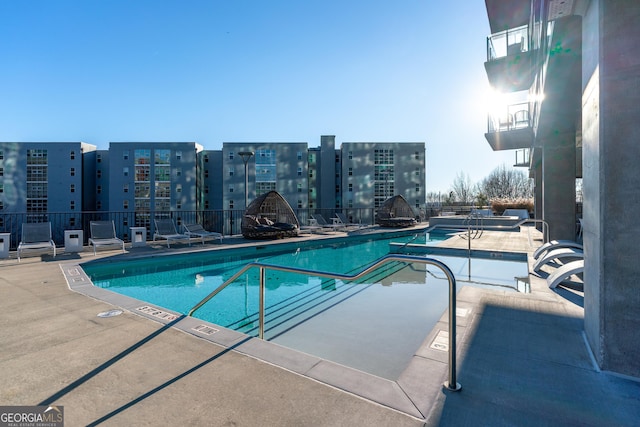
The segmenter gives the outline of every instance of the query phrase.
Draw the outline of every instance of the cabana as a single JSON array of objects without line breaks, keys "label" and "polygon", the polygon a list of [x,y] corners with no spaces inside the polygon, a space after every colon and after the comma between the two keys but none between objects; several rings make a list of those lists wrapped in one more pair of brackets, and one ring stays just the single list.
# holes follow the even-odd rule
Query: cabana
[{"label": "cabana", "polygon": [[398,228],[409,227],[417,224],[415,212],[406,200],[402,195],[396,195],[384,201],[383,205],[378,208],[377,212],[376,223],[383,227],[393,227]]},{"label": "cabana", "polygon": [[277,191],[270,191],[253,200],[247,208],[242,219],[241,229],[243,237],[250,239],[277,239],[297,236],[300,227],[299,222],[294,212],[291,207],[283,197]]}]

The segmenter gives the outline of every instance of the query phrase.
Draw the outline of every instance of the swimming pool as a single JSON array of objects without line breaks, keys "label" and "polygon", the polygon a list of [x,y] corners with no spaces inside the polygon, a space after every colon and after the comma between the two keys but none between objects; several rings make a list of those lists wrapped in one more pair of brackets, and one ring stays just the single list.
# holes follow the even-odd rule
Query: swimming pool
[{"label": "swimming pool", "polygon": [[[441,271],[434,267],[393,263],[354,283],[275,271],[266,271],[266,304],[265,339],[389,379],[396,379],[447,307],[448,297],[448,282]],[[249,262],[258,261],[271,264],[348,274],[356,273],[373,261],[389,253],[391,243],[417,242],[415,233],[386,237],[380,236],[330,240],[319,243],[289,243],[249,248],[174,255],[118,262],[92,262],[81,265],[94,285],[181,313],[185,313]],[[254,336],[258,334],[258,272],[251,269],[195,313],[198,318]],[[514,277],[527,272],[526,263],[489,260],[472,260],[474,276],[468,279],[468,260],[454,257],[430,256],[448,264],[460,281],[483,286],[512,286]]]}]

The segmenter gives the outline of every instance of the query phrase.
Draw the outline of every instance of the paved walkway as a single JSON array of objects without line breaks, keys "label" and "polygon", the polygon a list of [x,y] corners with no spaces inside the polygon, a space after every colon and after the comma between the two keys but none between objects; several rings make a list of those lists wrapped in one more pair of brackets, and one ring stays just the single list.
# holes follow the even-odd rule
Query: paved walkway
[{"label": "paved walkway", "polygon": [[[532,276],[530,294],[507,293],[463,287],[458,296],[458,306],[466,315],[458,318],[458,380],[464,388],[459,392],[444,391],[441,385],[447,377],[446,356],[429,349],[436,330],[431,332],[411,365],[392,386],[369,376],[349,375],[340,384],[331,363],[300,357],[293,352],[255,339],[234,339],[225,346],[200,338],[178,326],[192,319],[183,319],[163,324],[126,310],[122,315],[103,319],[96,315],[116,307],[70,290],[63,274],[66,267],[94,257],[90,251],[79,254],[61,254],[54,259],[46,255],[0,261],[0,405],[64,404],[66,425],[114,425],[307,426],[538,425],[636,425],[640,415],[640,382],[597,371],[583,338],[583,294],[563,289],[549,291],[543,280]],[[495,250],[517,246],[528,252],[541,243],[526,233],[487,233],[471,243],[478,249],[485,245]],[[394,392],[410,397],[411,408],[379,403]],[[130,249],[126,257],[144,253],[166,253],[162,245]],[[98,257],[121,256],[118,251],[101,251]],[[250,354],[267,354],[263,361]],[[381,398],[368,398],[368,391]],[[444,313],[439,329],[447,318]]]}]

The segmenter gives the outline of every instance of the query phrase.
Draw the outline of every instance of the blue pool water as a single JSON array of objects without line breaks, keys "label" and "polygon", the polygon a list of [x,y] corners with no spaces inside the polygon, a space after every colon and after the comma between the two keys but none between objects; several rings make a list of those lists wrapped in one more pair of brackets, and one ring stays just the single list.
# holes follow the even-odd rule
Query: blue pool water
[{"label": "blue pool water", "polygon": [[[440,270],[431,266],[391,263],[356,283],[266,270],[266,339],[391,379],[396,378],[407,363],[390,361],[389,347],[407,362],[448,306],[448,282]],[[389,252],[391,243],[424,242],[424,235],[404,234],[393,237],[355,238],[336,240],[326,243],[289,243],[263,247],[181,254],[117,262],[99,261],[86,263],[81,266],[95,285],[181,313],[185,313],[249,262],[254,261],[338,273],[353,274]],[[255,336],[258,332],[259,279],[257,270],[250,270],[197,311],[195,317]],[[496,286],[500,289],[514,289],[514,277],[526,275],[526,263],[519,262],[471,259],[473,276],[469,276],[469,260],[465,258],[430,256],[444,262],[451,268],[460,284],[479,286]],[[377,354],[377,358],[362,358],[362,352]]]}]

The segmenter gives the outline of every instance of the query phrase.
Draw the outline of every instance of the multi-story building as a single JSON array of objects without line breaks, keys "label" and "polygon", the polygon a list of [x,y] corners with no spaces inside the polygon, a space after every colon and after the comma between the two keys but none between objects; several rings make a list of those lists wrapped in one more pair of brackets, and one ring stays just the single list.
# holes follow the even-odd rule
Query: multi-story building
[{"label": "multi-story building", "polygon": [[637,332],[640,328],[640,265],[637,261],[637,243],[640,239],[640,227],[636,213],[640,211],[640,174],[636,163],[640,157],[640,108],[640,52],[635,47],[640,39],[640,4],[626,0],[485,0],[492,35],[488,38],[486,70],[491,84],[514,100],[493,116],[486,136],[494,150],[519,150],[535,182],[535,215],[548,222],[551,239],[575,239],[576,229],[576,177],[583,180],[584,306],[585,333],[597,362],[604,369],[640,378],[639,338]]},{"label": "multi-story building", "polygon": [[[404,142],[387,143],[373,142],[343,142],[340,149],[341,166],[339,170],[340,180],[340,185],[335,192],[340,195],[337,207],[347,210],[373,208],[372,212],[383,204],[385,200],[395,195],[402,195],[415,210],[417,215],[424,206],[425,200],[425,144]],[[356,220],[352,214],[350,220]]]},{"label": "multi-story building", "polygon": [[0,142],[0,219],[0,228],[17,236],[22,222],[33,222],[52,221],[53,239],[59,242],[63,240],[63,230],[81,227],[81,213],[92,206],[93,199],[83,186],[83,182],[87,176],[93,175],[92,162],[87,160],[96,150],[95,146],[81,142]]},{"label": "multi-story building", "polygon": [[[247,205],[258,196],[272,190],[278,191],[298,214],[301,223],[307,223],[309,213],[322,213],[331,216],[338,210],[343,210],[353,222],[372,223],[376,208],[393,195],[402,194],[418,213],[425,200],[425,143],[346,142],[339,149],[335,149],[335,135],[323,135],[320,147],[310,148],[306,142],[291,143],[279,142],[225,142],[221,150],[205,150],[195,142],[111,142],[108,150],[99,150],[85,144],[26,143],[4,144],[0,166],[4,179],[0,187],[0,202],[4,212],[25,212],[31,215],[41,212],[69,213],[63,226],[55,225],[56,229],[85,228],[91,219],[113,219],[119,236],[129,240],[130,227],[145,227],[151,235],[154,230],[153,218],[170,215],[178,226],[184,221],[198,221],[207,228],[229,234],[238,232],[243,213]],[[20,173],[28,176],[27,187],[18,192],[6,183],[22,181]],[[56,198],[46,197],[43,192],[55,182]],[[60,188],[69,188],[69,195],[63,199]],[[17,169],[14,158],[24,158]],[[87,213],[81,223],[79,214],[83,211]],[[14,197],[15,202],[10,203],[8,196]]]},{"label": "multi-story building", "polygon": [[103,167],[96,167],[96,192],[99,196],[107,194],[97,200],[108,200],[108,206],[101,205],[99,210],[107,210],[111,212],[123,212],[115,228],[122,230],[121,234],[127,238],[128,228],[132,226],[145,227],[153,232],[153,218],[161,216],[174,216],[178,225],[183,221],[182,213],[192,213],[203,208],[197,204],[201,200],[198,175],[198,153],[202,150],[201,146],[193,142],[111,142],[109,149],[108,162],[104,155],[99,160]]}]

